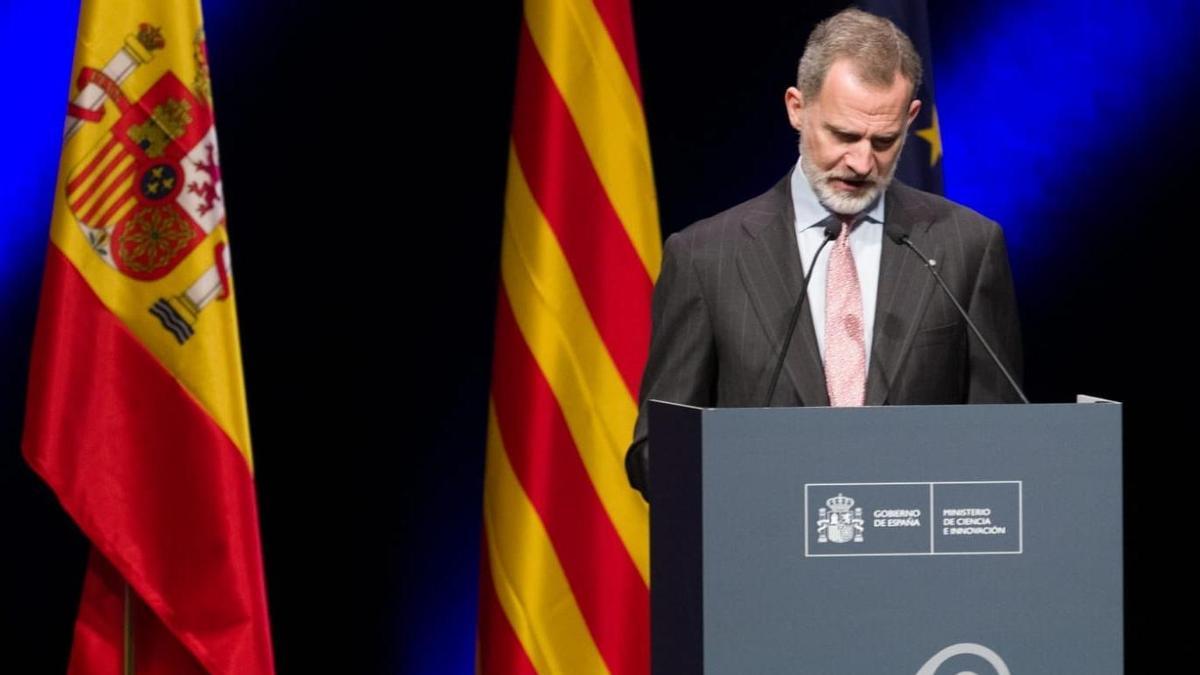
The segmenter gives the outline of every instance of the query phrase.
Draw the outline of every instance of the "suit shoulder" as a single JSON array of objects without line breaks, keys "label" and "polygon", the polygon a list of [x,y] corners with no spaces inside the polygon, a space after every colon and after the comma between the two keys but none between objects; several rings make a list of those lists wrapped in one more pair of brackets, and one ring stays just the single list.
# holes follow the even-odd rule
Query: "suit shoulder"
[{"label": "suit shoulder", "polygon": [[894,181],[888,198],[896,198],[898,208],[902,208],[917,221],[926,223],[927,231],[933,236],[953,234],[962,240],[984,245],[995,238],[1003,236],[1001,227],[997,222],[968,207],[950,200],[942,196],[922,191]]}]

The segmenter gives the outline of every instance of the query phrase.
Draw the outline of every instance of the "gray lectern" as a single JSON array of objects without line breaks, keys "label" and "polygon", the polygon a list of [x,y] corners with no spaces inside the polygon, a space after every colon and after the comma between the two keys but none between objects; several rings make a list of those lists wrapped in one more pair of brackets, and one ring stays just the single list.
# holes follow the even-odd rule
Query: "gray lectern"
[{"label": "gray lectern", "polygon": [[1103,674],[1123,671],[1122,577],[1121,406],[1116,404],[1011,405],[845,408],[707,409],[655,402],[650,407],[653,671],[658,675],[811,673],[820,675]]}]

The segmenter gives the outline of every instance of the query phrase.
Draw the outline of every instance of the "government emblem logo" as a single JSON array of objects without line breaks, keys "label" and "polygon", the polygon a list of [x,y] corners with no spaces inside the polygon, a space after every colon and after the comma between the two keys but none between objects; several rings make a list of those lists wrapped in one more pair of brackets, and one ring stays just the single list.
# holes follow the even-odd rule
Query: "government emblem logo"
[{"label": "government emblem logo", "polygon": [[855,500],[840,493],[826,501],[826,506],[818,509],[817,531],[819,543],[848,543],[852,541],[858,543],[863,541],[864,524],[861,507],[854,507]]}]

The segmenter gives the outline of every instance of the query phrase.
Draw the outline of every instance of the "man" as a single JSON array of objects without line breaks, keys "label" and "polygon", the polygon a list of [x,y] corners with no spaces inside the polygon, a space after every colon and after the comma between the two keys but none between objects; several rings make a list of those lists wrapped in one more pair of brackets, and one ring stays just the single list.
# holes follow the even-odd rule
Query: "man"
[{"label": "man", "polygon": [[[648,497],[647,402],[653,398],[704,407],[951,404],[1014,401],[1017,396],[916,255],[884,232],[903,234],[937,262],[941,274],[1007,368],[1019,379],[1022,359],[1017,311],[1004,238],[997,224],[964,207],[891,181],[909,126],[922,105],[914,97],[921,78],[920,59],[908,38],[889,20],[848,9],[816,26],[799,64],[797,85],[785,91],[786,114],[800,136],[800,159],[791,173],[765,194],[690,226],[666,240],[661,274],[654,292],[651,348],[642,383],[639,414],[626,465],[632,485]],[[765,400],[806,270],[814,265],[805,303],[773,399]],[[837,235],[812,262],[830,227]]]}]

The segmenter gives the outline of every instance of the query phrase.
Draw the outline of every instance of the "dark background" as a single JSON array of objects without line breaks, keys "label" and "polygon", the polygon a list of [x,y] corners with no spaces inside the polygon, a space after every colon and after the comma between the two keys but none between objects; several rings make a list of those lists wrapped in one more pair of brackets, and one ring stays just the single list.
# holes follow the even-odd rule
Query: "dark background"
[{"label": "dark background", "polygon": [[[519,3],[404,9],[322,1],[212,0],[204,5],[238,294],[271,614],[279,672],[472,672],[486,404]],[[1188,535],[1192,434],[1184,434],[1192,362],[1189,315],[1200,140],[1193,114],[1200,106],[1200,10],[1194,2],[1026,2],[982,3],[930,2],[934,72],[943,137],[947,195],[1001,221],[1009,239],[1025,331],[1028,393],[1037,402],[1067,401],[1081,391],[1126,401],[1127,648],[1131,673],[1186,646],[1166,612],[1181,606],[1191,564],[1176,550]],[[0,192],[0,381],[0,551],[0,661],[34,673],[64,670],[87,544],[21,460],[19,446],[25,379],[68,85],[77,5],[58,0],[34,8],[0,3],[0,49],[13,71],[0,120],[13,138]],[[663,235],[765,190],[795,162],[795,141],[781,104],[809,29],[846,2],[740,2],[705,11],[692,3],[633,2]]]}]

